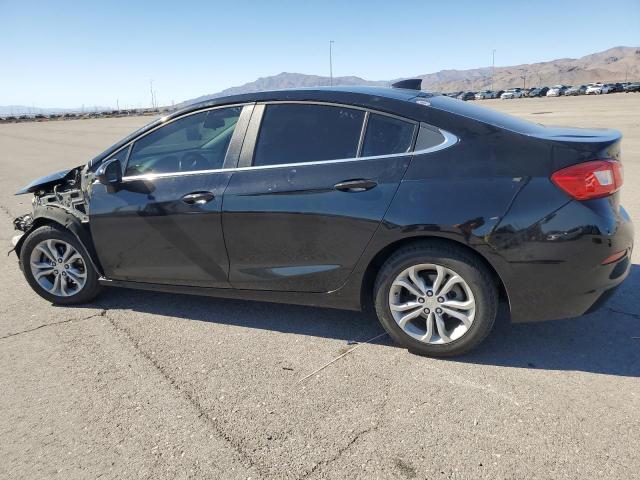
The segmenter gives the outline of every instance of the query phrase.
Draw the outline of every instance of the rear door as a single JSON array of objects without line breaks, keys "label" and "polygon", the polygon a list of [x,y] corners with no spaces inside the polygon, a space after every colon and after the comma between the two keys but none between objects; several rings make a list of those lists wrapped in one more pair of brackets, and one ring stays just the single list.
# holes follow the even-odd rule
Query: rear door
[{"label": "rear door", "polygon": [[396,191],[409,163],[417,128],[415,122],[388,115],[347,106],[299,102],[293,103],[282,102],[256,106],[243,147],[239,168],[233,175],[225,192],[222,213],[222,219],[230,265],[229,282],[235,288],[315,292],[331,291],[340,287],[349,275],[380,222]]},{"label": "rear door", "polygon": [[126,166],[122,183],[112,190],[96,182],[92,187],[89,209],[91,231],[97,253],[106,275],[110,279],[149,283],[223,288],[228,287],[228,261],[221,224],[222,196],[232,174],[227,168],[236,166],[241,146],[253,105],[220,107],[187,115],[171,121],[137,139],[130,145],[116,154]]}]

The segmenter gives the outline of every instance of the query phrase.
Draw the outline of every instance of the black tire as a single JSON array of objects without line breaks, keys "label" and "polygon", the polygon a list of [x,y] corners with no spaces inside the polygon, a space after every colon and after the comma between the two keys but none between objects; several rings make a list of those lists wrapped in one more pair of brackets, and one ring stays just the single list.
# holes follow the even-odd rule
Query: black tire
[{"label": "black tire", "polygon": [[[27,281],[34,291],[43,298],[54,304],[62,305],[79,304],[90,302],[100,293],[101,287],[98,281],[98,275],[94,268],[87,251],[74,235],[64,228],[52,225],[46,225],[36,229],[27,237],[22,246],[20,253],[20,259],[21,267]],[[40,285],[33,275],[30,264],[31,254],[38,244],[48,239],[54,239],[61,240],[69,244],[81,255],[86,271],[86,281],[81,290],[74,294],[69,296],[60,296],[52,294]]]},{"label": "black tire", "polygon": [[[378,273],[374,288],[374,297],[376,313],[382,325],[394,341],[417,354],[438,357],[461,355],[477,347],[489,334],[495,321],[498,305],[498,293],[494,277],[482,261],[464,249],[445,242],[435,241],[431,242],[419,242],[399,249],[385,262]],[[441,265],[454,271],[461,276],[470,288],[476,303],[476,312],[474,320],[466,333],[459,338],[445,344],[430,344],[421,342],[403,331],[392,316],[388,299],[391,286],[397,276],[406,269],[416,264],[430,264]]]}]

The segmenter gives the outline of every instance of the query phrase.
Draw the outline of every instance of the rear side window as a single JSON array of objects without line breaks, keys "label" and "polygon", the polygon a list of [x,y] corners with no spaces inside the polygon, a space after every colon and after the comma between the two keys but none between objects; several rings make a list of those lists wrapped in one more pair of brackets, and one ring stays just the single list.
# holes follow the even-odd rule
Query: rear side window
[{"label": "rear side window", "polygon": [[309,104],[273,104],[267,106],[262,121],[255,149],[253,165],[258,166],[297,163],[352,158],[356,157],[365,112],[345,107]]},{"label": "rear side window", "polygon": [[410,151],[413,139],[415,128],[414,124],[389,116],[371,113],[369,117],[364,141],[361,156],[365,157],[403,153]]}]

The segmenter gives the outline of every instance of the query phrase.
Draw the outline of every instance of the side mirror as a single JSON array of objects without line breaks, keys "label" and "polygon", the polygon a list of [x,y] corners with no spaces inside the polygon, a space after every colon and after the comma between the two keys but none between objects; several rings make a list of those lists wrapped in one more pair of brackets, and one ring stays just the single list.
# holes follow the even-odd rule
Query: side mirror
[{"label": "side mirror", "polygon": [[108,187],[112,187],[118,185],[122,180],[122,169],[120,160],[116,159],[108,161],[99,167],[96,172],[96,177],[100,183]]}]

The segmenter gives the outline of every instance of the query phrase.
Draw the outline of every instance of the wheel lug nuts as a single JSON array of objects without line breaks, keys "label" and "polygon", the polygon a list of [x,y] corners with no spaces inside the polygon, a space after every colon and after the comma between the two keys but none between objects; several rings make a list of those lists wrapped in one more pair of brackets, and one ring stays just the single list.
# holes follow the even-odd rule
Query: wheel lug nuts
[{"label": "wheel lug nuts", "polygon": [[431,291],[427,291],[427,296],[429,297],[433,296],[433,292]]},{"label": "wheel lug nuts", "polygon": [[430,313],[430,309],[429,308],[425,308],[424,311],[424,313],[428,314]]},{"label": "wheel lug nuts", "polygon": [[419,298],[418,301],[419,303],[423,303],[425,302],[424,298]]},{"label": "wheel lug nuts", "polygon": [[437,300],[437,301],[441,303],[445,301],[446,300],[442,297],[438,297]]},{"label": "wheel lug nuts", "polygon": [[437,308],[436,311],[436,313],[440,313],[438,314],[442,313],[442,309],[441,308]]},{"label": "wheel lug nuts", "polygon": [[66,272],[64,271],[62,271],[62,275],[65,276],[66,276]]},{"label": "wheel lug nuts", "polygon": [[54,275],[57,275],[58,273],[57,269],[56,271],[55,269],[53,272]]},{"label": "wheel lug nuts", "polygon": [[62,263],[62,258],[59,258],[58,261],[60,263]]},{"label": "wheel lug nuts", "polygon": [[67,264],[65,264],[64,268],[67,269],[69,269],[69,265]]}]

